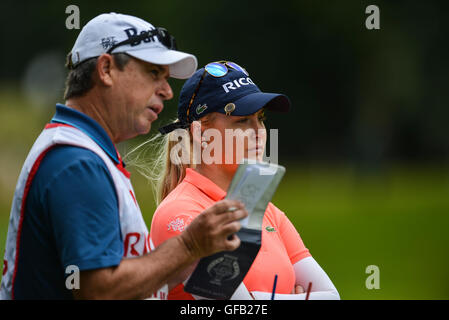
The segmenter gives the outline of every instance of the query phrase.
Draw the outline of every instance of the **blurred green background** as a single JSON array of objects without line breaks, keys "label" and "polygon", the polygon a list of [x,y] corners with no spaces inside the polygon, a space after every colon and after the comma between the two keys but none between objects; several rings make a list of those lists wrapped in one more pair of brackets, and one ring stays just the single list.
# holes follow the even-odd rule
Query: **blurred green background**
[{"label": "blurred green background", "polygon": [[[33,2],[2,1],[0,68],[0,251],[3,256],[11,202],[16,182],[23,162],[37,135],[52,116],[55,102],[61,102],[66,72],[63,67],[66,55],[71,49],[79,31],[65,29],[66,7],[74,3],[80,8],[81,26],[100,13],[112,11],[136,15],[158,26],[164,26],[176,37],[179,49],[196,54],[201,66],[211,61],[228,58],[246,67],[251,77],[263,91],[286,93],[294,106],[288,117],[268,114],[267,128],[279,128],[279,163],[287,167],[287,173],[272,201],[289,216],[313,255],[333,281],[343,299],[449,299],[449,260],[447,246],[449,242],[449,133],[448,82],[449,66],[447,36],[449,27],[444,19],[449,7],[449,3],[442,1],[375,1],[252,1],[231,4],[226,2],[168,0],[161,2],[85,1]],[[131,167],[136,196],[149,226],[155,206],[149,183]],[[152,131],[174,117],[182,81],[170,79],[176,98],[166,103],[165,110]],[[380,30],[367,30],[365,8],[373,3],[380,8]],[[367,290],[365,268],[374,264],[380,268],[380,289]],[[119,146],[122,154],[149,137],[140,137]]]}]

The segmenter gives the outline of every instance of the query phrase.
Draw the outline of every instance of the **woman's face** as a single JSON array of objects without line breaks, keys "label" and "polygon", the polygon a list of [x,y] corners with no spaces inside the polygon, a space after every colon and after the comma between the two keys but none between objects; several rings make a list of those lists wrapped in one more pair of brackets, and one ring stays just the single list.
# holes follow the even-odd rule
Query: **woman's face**
[{"label": "woman's face", "polygon": [[[266,143],[266,129],[264,123],[265,118],[263,108],[253,114],[245,116],[229,116],[221,113],[213,112],[203,124],[203,137],[206,130],[211,129],[215,129],[215,133],[220,133],[219,135],[215,134],[211,134],[207,139],[208,146],[213,144],[217,145],[217,142],[221,145],[221,166],[228,171],[234,172],[243,158],[254,159],[262,161]],[[217,159],[215,152],[220,152],[216,147],[209,154]],[[214,143],[215,138],[221,140]]]}]

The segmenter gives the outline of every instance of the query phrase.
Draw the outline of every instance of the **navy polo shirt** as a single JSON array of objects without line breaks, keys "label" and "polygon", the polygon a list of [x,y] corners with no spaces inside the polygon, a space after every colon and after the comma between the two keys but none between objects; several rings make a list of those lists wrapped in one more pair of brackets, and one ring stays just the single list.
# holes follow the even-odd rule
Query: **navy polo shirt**
[{"label": "navy polo shirt", "polygon": [[[91,151],[80,147],[61,145],[50,149],[43,159],[33,180],[27,197],[20,241],[18,263],[13,295],[17,299],[73,299],[72,291],[66,288],[66,277],[73,273],[66,267],[74,265],[81,271],[116,266],[120,263],[123,255],[123,244],[121,236],[117,196],[112,177],[106,165],[100,157]],[[82,113],[57,103],[56,113],[50,122],[67,124],[80,129],[95,141],[111,158],[114,162],[119,163],[118,155],[113,143],[105,131],[96,121]]]}]

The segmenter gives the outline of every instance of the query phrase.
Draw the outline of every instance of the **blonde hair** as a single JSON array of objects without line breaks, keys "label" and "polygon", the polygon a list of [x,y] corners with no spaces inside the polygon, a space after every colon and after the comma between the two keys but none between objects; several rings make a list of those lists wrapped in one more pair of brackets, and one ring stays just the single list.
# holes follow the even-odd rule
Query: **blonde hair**
[{"label": "blonde hair", "polygon": [[[185,176],[187,168],[194,168],[193,159],[193,142],[190,127],[186,129],[177,129],[165,135],[158,133],[147,140],[130,151],[126,153],[125,160],[129,166],[135,167],[140,174],[147,178],[151,185],[153,194],[158,206],[166,196],[181,183]],[[189,150],[189,163],[184,163],[180,152],[177,153],[172,150],[174,146],[180,143],[183,143],[181,150]],[[213,112],[201,118],[201,123],[210,122],[213,118]],[[176,136],[179,136],[176,142]],[[179,120],[173,121],[178,122]]]}]

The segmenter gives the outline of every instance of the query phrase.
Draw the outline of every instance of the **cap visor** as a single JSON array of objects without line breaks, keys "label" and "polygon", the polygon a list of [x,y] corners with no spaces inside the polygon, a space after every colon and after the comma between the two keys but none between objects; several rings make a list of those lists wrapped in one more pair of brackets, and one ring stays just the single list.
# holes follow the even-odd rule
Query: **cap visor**
[{"label": "cap visor", "polygon": [[197,60],[195,56],[190,54],[179,51],[178,51],[159,48],[155,49],[148,49],[134,50],[126,51],[127,54],[141,60],[151,63],[161,65],[168,65],[171,77],[179,79],[187,79],[193,75],[197,68]]},{"label": "cap visor", "polygon": [[[290,101],[288,97],[284,95],[280,94],[270,93],[257,92],[245,96],[233,102],[236,106],[235,110],[230,114],[234,116],[239,116],[250,115],[255,113],[259,110],[264,107],[272,111],[283,112],[287,112],[290,108]],[[225,114],[224,107],[216,111]]]}]

